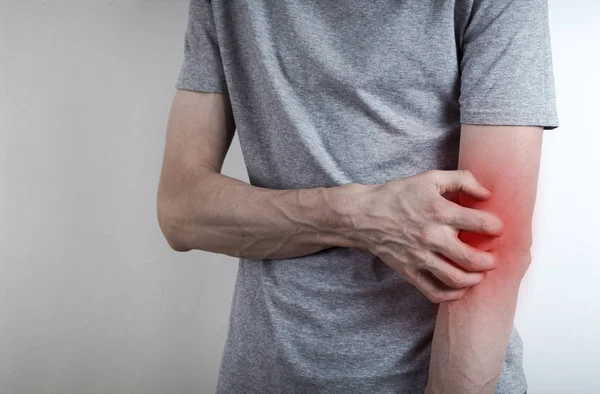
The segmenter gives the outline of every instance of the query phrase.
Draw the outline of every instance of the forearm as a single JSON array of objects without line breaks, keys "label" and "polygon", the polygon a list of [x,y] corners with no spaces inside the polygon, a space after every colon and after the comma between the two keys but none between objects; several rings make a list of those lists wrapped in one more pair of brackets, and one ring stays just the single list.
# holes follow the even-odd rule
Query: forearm
[{"label": "forearm", "polygon": [[494,393],[498,377],[501,372],[513,324],[519,288],[522,276],[518,271],[501,269],[505,266],[525,266],[529,264],[530,253],[515,253],[498,256],[499,268],[485,273],[485,279],[479,284],[469,289],[460,300],[440,304],[433,338],[429,382],[427,393],[459,394]]},{"label": "forearm", "polygon": [[[498,212],[505,220],[505,235],[497,238],[483,237],[467,232],[461,232],[459,238],[474,247],[492,252],[495,256],[497,265],[495,269],[484,273],[483,281],[467,290],[463,297],[455,301],[440,304],[438,311],[431,352],[429,384],[427,394],[441,393],[446,394],[493,394],[503,363],[512,329],[520,284],[530,262],[531,215],[529,209],[516,209],[506,212],[492,199],[491,206],[488,210]],[[490,205],[487,203],[481,204],[462,203],[466,205]]]},{"label": "forearm", "polygon": [[462,231],[459,235],[460,239],[471,246],[494,253],[496,259],[496,269],[486,272],[483,281],[468,290],[460,300],[440,304],[432,345],[428,393],[460,394],[493,393],[502,367],[513,323],[520,283],[529,266],[532,241],[532,219],[536,196],[542,134],[541,129],[523,127],[463,126],[459,168],[471,170],[477,179],[492,192],[492,198],[481,202],[469,198],[461,193],[458,201],[460,205],[494,213],[504,221],[504,233],[498,237],[481,236],[475,233]]},{"label": "forearm", "polygon": [[281,190],[256,187],[230,177],[207,171],[199,182],[186,189],[186,193],[162,199],[169,204],[162,204],[162,226],[175,250],[185,251],[196,249],[238,257],[264,259],[290,258],[314,253],[335,246],[351,247],[355,244],[344,237],[341,230],[344,217],[342,213],[345,200],[351,192],[363,185],[349,184],[330,188],[296,189]]}]

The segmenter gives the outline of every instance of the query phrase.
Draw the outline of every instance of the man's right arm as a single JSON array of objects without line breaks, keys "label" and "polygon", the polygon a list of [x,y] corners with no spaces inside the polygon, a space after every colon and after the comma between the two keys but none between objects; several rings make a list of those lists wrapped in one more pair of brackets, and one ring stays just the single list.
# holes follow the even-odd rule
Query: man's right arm
[{"label": "man's right arm", "polygon": [[215,93],[206,93],[178,90],[174,99],[168,123],[164,156],[157,197],[158,220],[162,231],[170,246],[176,251],[203,250],[238,257],[257,259],[275,259],[296,257],[310,254],[335,246],[359,246],[341,234],[345,198],[367,185],[351,184],[328,188],[276,190],[253,186],[239,180],[220,174],[223,162],[235,131],[235,126],[228,96]]},{"label": "man's right arm", "polygon": [[502,221],[490,213],[463,207],[442,197],[447,193],[460,192],[478,200],[489,199],[490,193],[467,171],[427,171],[413,176],[376,185],[348,184],[327,188],[277,190],[257,187],[221,174],[222,165],[235,131],[235,124],[227,95],[179,90],[176,94],[169,120],[164,157],[157,198],[157,209],[160,228],[172,248],[180,252],[195,249],[251,259],[281,259],[309,255],[334,246],[359,248],[370,251],[403,276],[433,302],[438,303],[460,298],[467,288],[483,280],[483,272],[495,268],[494,256],[462,242],[457,236],[460,230],[493,235],[501,233]]}]

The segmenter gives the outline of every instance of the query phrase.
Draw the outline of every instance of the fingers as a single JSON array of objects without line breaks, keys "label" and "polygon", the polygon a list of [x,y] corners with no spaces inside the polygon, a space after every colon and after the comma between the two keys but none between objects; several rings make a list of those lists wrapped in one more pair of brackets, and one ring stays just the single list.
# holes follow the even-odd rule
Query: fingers
[{"label": "fingers", "polygon": [[405,271],[404,276],[407,280],[410,283],[414,286],[433,303],[439,304],[439,303],[457,300],[466,292],[467,288],[457,289],[448,288],[441,283],[434,279],[429,271],[411,268]]},{"label": "fingers", "polygon": [[444,171],[434,170],[429,172],[433,179],[433,184],[437,187],[440,194],[461,192],[480,200],[488,199],[492,193],[479,183],[470,171],[466,170]]},{"label": "fingers", "polygon": [[426,267],[434,276],[447,286],[454,289],[459,289],[476,285],[482,281],[484,277],[484,274],[480,272],[476,272],[466,271],[456,266],[449,260],[435,253],[430,252],[426,260]]},{"label": "fingers", "polygon": [[[494,269],[496,265],[496,259],[494,254],[487,252],[485,248],[474,247],[462,241],[452,227],[446,226],[440,226],[423,233],[419,238],[423,249],[436,252],[448,258],[459,266],[465,270],[474,272],[487,271]],[[430,257],[421,255],[418,260],[425,261]],[[485,242],[478,242],[476,246],[485,246]],[[479,234],[466,232],[465,234]]]},{"label": "fingers", "polygon": [[463,207],[457,204],[448,204],[447,207],[448,212],[446,224],[458,229],[495,236],[503,235],[503,221],[495,215],[486,211]]},{"label": "fingers", "polygon": [[461,241],[458,237],[452,236],[447,236],[445,242],[436,246],[435,251],[441,254],[455,263],[465,270],[473,272],[479,272],[493,270],[496,266],[496,258],[494,254],[489,252],[484,251],[469,245]]}]

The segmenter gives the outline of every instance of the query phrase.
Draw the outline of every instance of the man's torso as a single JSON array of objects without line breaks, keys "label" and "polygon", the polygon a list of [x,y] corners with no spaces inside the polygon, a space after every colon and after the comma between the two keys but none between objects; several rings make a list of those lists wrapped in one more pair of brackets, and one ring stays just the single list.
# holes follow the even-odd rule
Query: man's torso
[{"label": "man's torso", "polygon": [[[343,1],[237,0],[212,2],[219,47],[241,146],[252,185],[277,189],[327,187],[350,183],[377,184],[433,169],[456,169],[460,131],[458,98],[460,93],[460,38],[468,22],[471,2],[386,0],[370,2]],[[426,385],[431,338],[438,308],[378,258],[363,250],[336,247],[308,256],[277,260],[240,260],[227,340],[219,377],[218,393],[310,393],[317,392],[362,393],[421,393]],[[520,339],[514,329],[496,394],[520,393],[525,391]]]}]

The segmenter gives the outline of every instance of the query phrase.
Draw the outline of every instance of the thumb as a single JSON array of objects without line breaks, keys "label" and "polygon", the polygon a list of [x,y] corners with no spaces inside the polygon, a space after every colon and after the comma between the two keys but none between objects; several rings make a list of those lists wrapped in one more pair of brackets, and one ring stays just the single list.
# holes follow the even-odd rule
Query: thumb
[{"label": "thumb", "polygon": [[491,196],[491,192],[479,183],[470,170],[456,170],[454,171],[439,171],[434,178],[434,183],[437,187],[440,194],[453,193],[464,193],[474,198],[481,200],[487,199]]}]

